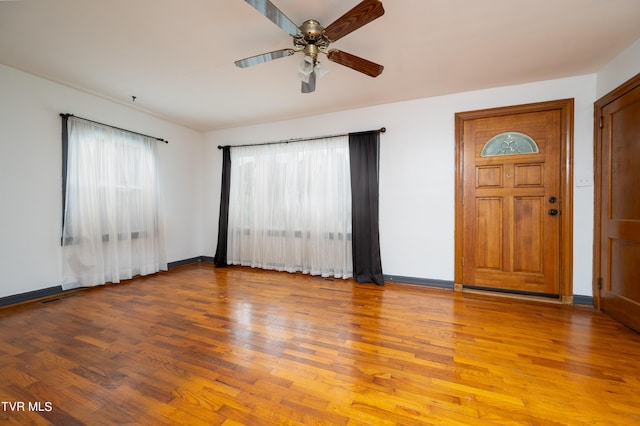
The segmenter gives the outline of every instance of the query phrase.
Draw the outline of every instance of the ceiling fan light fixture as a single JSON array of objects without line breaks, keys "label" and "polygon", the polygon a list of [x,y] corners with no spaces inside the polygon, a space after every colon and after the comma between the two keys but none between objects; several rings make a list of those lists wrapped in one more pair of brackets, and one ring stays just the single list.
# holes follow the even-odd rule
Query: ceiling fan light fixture
[{"label": "ceiling fan light fixture", "polygon": [[330,72],[323,66],[322,66],[320,62],[317,62],[315,65],[314,69],[316,74],[319,78],[322,78],[328,74]]},{"label": "ceiling fan light fixture", "polygon": [[299,66],[299,71],[298,75],[300,79],[308,84],[310,76],[314,69],[313,59],[309,56],[304,56],[304,57]]},{"label": "ceiling fan light fixture", "polygon": [[307,83],[309,83],[310,79],[310,77],[311,73],[307,74],[299,73],[298,76],[302,82]]}]

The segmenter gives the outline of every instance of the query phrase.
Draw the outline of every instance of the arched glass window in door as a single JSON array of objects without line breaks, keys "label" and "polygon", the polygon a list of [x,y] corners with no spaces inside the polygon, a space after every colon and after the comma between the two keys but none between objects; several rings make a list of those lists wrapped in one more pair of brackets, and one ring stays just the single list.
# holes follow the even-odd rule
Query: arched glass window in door
[{"label": "arched glass window in door", "polygon": [[517,132],[505,132],[492,137],[484,146],[481,152],[481,157],[509,155],[530,154],[539,153],[539,149],[536,143],[532,138],[525,134]]}]

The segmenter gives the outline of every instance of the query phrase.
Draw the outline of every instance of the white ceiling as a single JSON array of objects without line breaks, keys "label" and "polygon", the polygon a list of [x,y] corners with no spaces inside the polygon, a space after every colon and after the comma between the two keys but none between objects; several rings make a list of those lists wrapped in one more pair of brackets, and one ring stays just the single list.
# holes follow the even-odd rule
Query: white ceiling
[{"label": "white ceiling", "polygon": [[[28,0],[0,1],[0,63],[119,102],[200,131],[205,131],[305,116],[391,102],[591,73],[595,72],[640,37],[640,0],[383,0],[385,15],[336,42],[331,46],[384,65],[384,74],[374,79],[324,59],[323,65],[331,72],[317,83],[316,93],[301,94],[297,71],[302,53],[242,70],[234,66],[234,60],[292,46],[291,37],[242,0]],[[360,0],[271,0],[289,18],[298,24],[313,17],[326,27]]]}]

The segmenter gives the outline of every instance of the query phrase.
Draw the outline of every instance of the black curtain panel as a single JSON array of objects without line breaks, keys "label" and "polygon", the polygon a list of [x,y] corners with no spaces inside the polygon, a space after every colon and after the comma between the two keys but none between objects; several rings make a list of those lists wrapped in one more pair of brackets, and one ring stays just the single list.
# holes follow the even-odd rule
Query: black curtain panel
[{"label": "black curtain panel", "polygon": [[227,261],[227,244],[228,228],[229,206],[230,185],[231,165],[230,146],[222,147],[223,153],[222,178],[220,208],[218,231],[218,237],[216,253],[214,259],[214,263],[216,267],[223,267],[228,266]]},{"label": "black curtain panel", "polygon": [[378,175],[379,131],[371,131],[349,134],[351,180],[352,196],[352,233],[353,271],[354,279],[360,283],[374,283],[378,285],[384,285],[381,262],[379,236],[379,196]]},{"label": "black curtain panel", "polygon": [[[61,230],[64,228],[65,220],[66,194],[67,186],[67,173],[68,151],[68,115],[61,114],[61,120],[62,152],[62,226]],[[61,244],[62,246],[63,237],[61,237]]]}]

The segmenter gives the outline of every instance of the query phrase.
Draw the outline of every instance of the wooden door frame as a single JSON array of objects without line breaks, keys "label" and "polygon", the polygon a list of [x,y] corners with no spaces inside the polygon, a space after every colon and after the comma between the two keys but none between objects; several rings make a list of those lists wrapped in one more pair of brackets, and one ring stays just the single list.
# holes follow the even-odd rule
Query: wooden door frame
[{"label": "wooden door frame", "polygon": [[601,214],[602,206],[602,143],[601,120],[603,117],[603,109],[612,102],[640,85],[640,75],[639,73],[599,99],[594,104],[594,216],[593,259],[593,280],[592,284],[594,300],[594,307],[599,310],[601,309],[601,282],[599,279],[602,275],[601,257],[602,253],[601,235],[602,229],[602,218]]},{"label": "wooden door frame", "polygon": [[464,245],[463,198],[464,179],[463,132],[465,120],[556,110],[560,110],[561,116],[561,151],[560,191],[562,204],[560,230],[559,294],[561,303],[568,304],[573,304],[573,132],[574,98],[551,101],[455,113],[456,164],[455,187],[455,228],[454,232],[455,250],[454,290],[463,291],[463,266],[462,262]]}]

